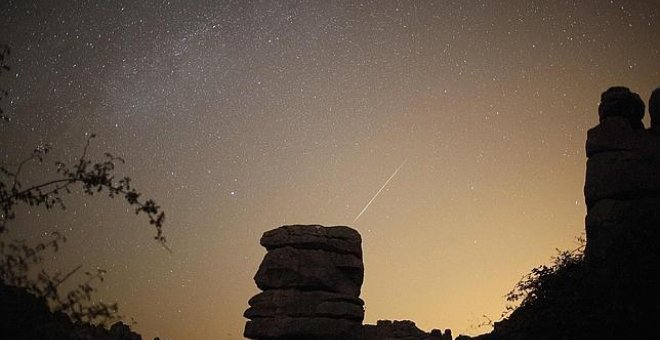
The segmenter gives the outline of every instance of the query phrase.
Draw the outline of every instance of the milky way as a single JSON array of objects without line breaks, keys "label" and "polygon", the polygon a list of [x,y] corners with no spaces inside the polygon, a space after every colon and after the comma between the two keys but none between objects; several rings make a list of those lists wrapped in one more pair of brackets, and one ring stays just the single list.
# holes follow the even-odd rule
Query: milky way
[{"label": "milky way", "polygon": [[2,108],[13,120],[0,126],[0,158],[5,165],[15,165],[39,143],[52,142],[52,154],[44,165],[32,164],[24,180],[47,178],[55,160],[73,161],[81,152],[86,134],[97,133],[89,154],[100,158],[106,150],[127,160],[118,172],[131,176],[137,187],[160,204],[169,216],[164,230],[174,254],[170,255],[152,240],[153,231],[119,201],[71,195],[65,213],[23,208],[12,226],[12,234],[35,239],[54,229],[64,230],[70,242],[47,264],[53,268],[100,267],[109,270],[99,295],[106,301],[119,301],[122,315],[136,319],[135,328],[147,338],[186,339],[241,338],[247,300],[258,291],[252,279],[265,252],[258,244],[262,232],[288,223],[348,225],[405,158],[406,165],[353,226],[362,233],[366,272],[362,295],[366,303],[366,322],[382,319],[413,319],[422,328],[453,328],[454,334],[487,332],[486,317],[496,320],[504,309],[506,292],[532,267],[547,262],[557,248],[572,248],[583,229],[584,143],[587,129],[597,124],[596,107],[600,93],[612,85],[626,85],[646,98],[660,82],[660,4],[654,1],[48,1],[3,1],[0,5],[0,41],[11,46],[10,71],[0,78],[0,84],[11,91]]}]

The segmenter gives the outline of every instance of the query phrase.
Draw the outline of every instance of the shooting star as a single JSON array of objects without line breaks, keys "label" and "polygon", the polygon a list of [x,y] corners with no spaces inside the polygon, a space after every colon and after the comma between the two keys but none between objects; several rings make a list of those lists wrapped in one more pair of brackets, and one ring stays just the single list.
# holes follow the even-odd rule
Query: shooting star
[{"label": "shooting star", "polygon": [[397,174],[407,161],[407,157],[400,165],[387,180],[365,206],[362,210],[355,218],[352,223],[353,224],[357,221],[368,208],[377,197],[388,184]]}]

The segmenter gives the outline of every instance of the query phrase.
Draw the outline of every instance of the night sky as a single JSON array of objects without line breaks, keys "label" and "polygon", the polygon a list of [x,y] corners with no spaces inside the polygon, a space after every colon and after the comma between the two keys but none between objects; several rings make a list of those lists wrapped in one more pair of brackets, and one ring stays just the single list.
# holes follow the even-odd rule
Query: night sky
[{"label": "night sky", "polygon": [[[66,212],[22,208],[11,226],[11,236],[45,240],[53,229],[63,231],[70,241],[53,258],[48,268],[99,267],[109,270],[98,296],[105,301],[119,301],[120,311],[146,339],[241,339],[248,299],[258,292],[252,278],[266,251],[258,244],[262,232],[286,224],[352,225],[363,235],[365,269],[362,297],[366,302],[366,323],[382,319],[413,319],[422,329],[451,328],[454,333],[480,334],[490,329],[478,324],[498,319],[506,303],[504,296],[531,267],[548,262],[557,249],[574,248],[584,228],[583,184],[585,168],[584,144],[587,130],[596,125],[599,94],[611,85],[626,85],[646,99],[660,83],[660,1],[47,1],[5,0],[0,3],[0,42],[11,46],[10,72],[3,74],[0,84],[11,91],[1,105],[13,121],[0,125],[0,162],[16,166],[38,143],[50,142],[53,151],[44,165],[33,164],[23,173],[26,182],[53,177],[55,160],[74,161],[81,154],[88,133],[96,133],[89,155],[100,160],[106,150],[127,160],[117,173],[132,177],[136,187],[161,205],[168,216],[164,231],[173,253],[169,254],[153,240],[155,231],[120,200],[68,195]],[[353,221],[396,170],[400,169],[358,219]]]}]

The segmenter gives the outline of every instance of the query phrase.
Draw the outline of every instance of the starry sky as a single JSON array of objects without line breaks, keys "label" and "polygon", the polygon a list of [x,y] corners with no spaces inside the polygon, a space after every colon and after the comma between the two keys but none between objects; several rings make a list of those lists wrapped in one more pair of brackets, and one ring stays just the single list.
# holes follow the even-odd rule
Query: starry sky
[{"label": "starry sky", "polygon": [[[171,255],[153,241],[154,230],[121,201],[71,194],[65,212],[23,208],[8,235],[39,240],[53,230],[63,231],[70,241],[46,263],[50,268],[99,267],[109,270],[98,296],[105,301],[119,301],[121,314],[136,321],[134,328],[148,339],[156,335],[169,339],[241,339],[248,299],[258,292],[252,278],[265,253],[258,240],[264,231],[286,224],[353,225],[363,236],[365,279],[362,291],[368,324],[380,319],[413,319],[422,329],[451,328],[455,334],[480,334],[490,329],[481,323],[498,319],[506,303],[504,296],[521,276],[562,249],[574,248],[584,228],[583,184],[585,168],[584,143],[587,129],[596,125],[599,94],[611,85],[626,85],[646,99],[660,83],[660,2],[650,1],[471,1],[104,1],[4,0],[0,5],[0,42],[11,46],[10,71],[0,78],[0,84],[10,92],[2,107],[13,121],[0,125],[0,161],[14,166],[41,142],[52,143],[52,152],[44,165],[33,164],[23,173],[25,182],[51,178],[55,159],[72,162],[80,155],[88,133],[97,133],[88,153],[97,160],[107,151],[127,160],[117,173],[131,176],[136,187],[161,205],[168,217],[164,232],[173,251]],[[355,218],[396,170],[400,169],[355,223]]]}]

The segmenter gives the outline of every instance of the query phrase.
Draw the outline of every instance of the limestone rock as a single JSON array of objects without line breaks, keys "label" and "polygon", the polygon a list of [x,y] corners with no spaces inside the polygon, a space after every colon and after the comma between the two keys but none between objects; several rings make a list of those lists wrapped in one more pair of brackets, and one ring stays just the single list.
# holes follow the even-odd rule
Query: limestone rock
[{"label": "limestone rock", "polygon": [[[660,138],[655,137],[650,133],[642,128],[641,119],[644,114],[644,104],[637,94],[624,87],[611,87],[602,94],[599,108],[600,124],[588,131],[586,147],[586,152],[588,159],[584,192],[588,209],[598,201],[608,199],[626,200],[638,197],[645,197],[660,195]],[[651,106],[652,110],[657,110],[656,105],[653,98]]]},{"label": "limestone rock", "polygon": [[660,271],[660,203],[660,139],[656,134],[658,128],[660,97],[660,89],[655,90],[649,103],[652,121],[650,132],[636,127],[637,122],[643,117],[644,105],[638,95],[623,87],[612,87],[602,94],[599,108],[600,124],[588,132],[586,150],[588,158],[584,191],[587,208],[586,226],[587,240],[584,259],[593,272],[603,276],[604,280],[645,282],[651,279],[650,274]]},{"label": "limestone rock", "polygon": [[[586,145],[588,158],[585,185],[585,197],[587,204],[587,216],[585,222],[587,240],[584,257],[590,285],[587,290],[597,292],[598,300],[606,303],[588,309],[598,311],[597,318],[587,321],[581,320],[581,330],[585,330],[595,338],[604,338],[596,332],[606,333],[593,326],[606,322],[612,330],[622,334],[634,331],[638,334],[647,334],[660,318],[660,298],[657,288],[660,284],[657,274],[660,270],[660,134],[658,105],[660,90],[655,90],[649,105],[652,123],[650,130],[636,129],[635,123],[643,114],[643,107],[637,95],[624,88],[604,92],[599,111],[601,123],[589,131]],[[625,338],[639,338],[627,333]],[[613,338],[611,331],[606,334]]]},{"label": "limestone rock", "polygon": [[364,319],[364,311],[363,307],[364,303],[361,299],[351,297],[341,294],[322,291],[301,291],[290,289],[288,290],[268,290],[255,296],[249,300],[250,307],[244,314],[245,317],[251,319],[263,317],[270,318],[282,316],[295,317],[324,317],[352,320],[360,322]]},{"label": "limestone rock", "polygon": [[244,312],[244,316],[251,320],[246,323],[244,334],[246,338],[261,340],[352,340],[452,340],[451,330],[433,330],[429,333],[422,331],[411,321],[380,321],[375,325],[361,325],[364,318],[364,302],[359,297],[364,275],[364,266],[362,260],[361,238],[358,232],[346,226],[326,227],[315,225],[289,225],[265,232],[260,243],[268,250],[254,278],[257,285],[263,292],[256,295],[249,300],[250,307]]},{"label": "limestone rock", "polygon": [[607,274],[623,274],[622,269],[632,269],[629,263],[635,263],[636,270],[654,272],[660,269],[660,245],[657,241],[660,237],[660,197],[640,197],[634,200],[624,200],[608,199],[599,201],[590,209],[586,219],[586,230],[588,242],[585,251],[585,255],[591,266],[612,268],[612,273]]},{"label": "limestone rock", "polygon": [[625,199],[630,197],[647,196],[653,194],[660,194],[660,158],[658,154],[641,150],[637,151],[618,151],[596,154],[588,159],[585,186],[585,199],[589,208],[597,201],[610,198]]},{"label": "limestone rock", "polygon": [[353,229],[345,226],[324,227],[319,225],[288,225],[266,232],[262,237],[260,243],[268,250],[290,246],[299,249],[314,249],[325,250],[338,253],[355,255],[362,260],[361,238],[360,234]]},{"label": "limestone rock", "polygon": [[591,157],[596,154],[604,152],[621,151],[633,151],[638,150],[653,149],[658,142],[649,139],[646,131],[632,128],[626,119],[621,117],[614,117],[605,120],[595,127],[589,130],[587,134],[586,151],[587,157]]},{"label": "limestone rock", "polygon": [[383,320],[379,320],[376,325],[364,325],[363,332],[363,340],[452,340],[451,330],[446,330],[444,335],[440,330],[436,329],[433,330],[429,333],[423,331],[418,328],[413,321],[407,320],[397,321]]},{"label": "limestone rock", "polygon": [[634,129],[643,129],[643,125],[641,121],[644,115],[645,106],[639,95],[630,91],[627,87],[612,87],[601,94],[601,102],[598,109],[600,122],[602,122],[608,118],[613,117],[622,117],[626,119]]},{"label": "limestone rock", "polygon": [[258,287],[263,290],[274,289],[284,289],[295,288],[303,290],[321,290],[342,293],[352,296],[359,296],[363,278],[363,264],[360,259],[352,255],[335,253],[323,250],[303,249],[298,249],[290,247],[284,247],[269,251],[262,262],[254,279]]},{"label": "limestone rock", "polygon": [[364,266],[362,261],[361,238],[358,232],[348,227],[325,227],[317,225],[292,225],[265,232],[260,243],[268,250],[254,278],[257,285],[263,292],[249,300],[250,307],[243,315],[252,320],[247,322],[244,334],[246,338],[257,339],[340,339],[359,338],[362,321],[364,317],[363,301],[359,297],[364,275]]},{"label": "limestone rock", "polygon": [[361,323],[354,321],[341,319],[318,317],[303,318],[281,317],[273,318],[256,318],[246,323],[244,334],[245,337],[252,339],[285,340],[330,340],[359,339]]}]

